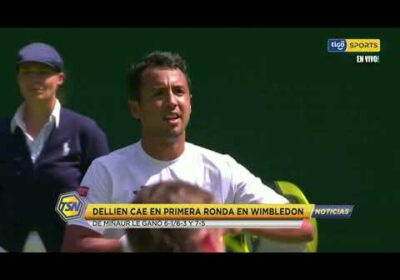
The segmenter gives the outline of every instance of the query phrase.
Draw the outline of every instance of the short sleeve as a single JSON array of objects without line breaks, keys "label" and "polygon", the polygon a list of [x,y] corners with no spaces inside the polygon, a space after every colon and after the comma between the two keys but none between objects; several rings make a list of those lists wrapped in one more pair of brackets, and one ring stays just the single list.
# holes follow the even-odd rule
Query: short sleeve
[{"label": "short sleeve", "polygon": [[[94,160],[90,166],[83,179],[80,187],[85,187],[86,191],[84,197],[81,193],[81,197],[87,204],[106,203],[111,203],[111,195],[112,183],[111,178],[107,170],[103,164],[98,160]],[[83,218],[68,221],[68,225],[77,225],[89,228],[102,234],[104,233],[104,229],[94,228]]]},{"label": "short sleeve", "polygon": [[261,179],[257,177],[250,172],[243,166],[235,161],[232,157],[228,156],[228,162],[231,172],[231,183],[235,193],[234,198],[234,203],[249,204],[253,203],[272,204],[282,204],[289,203],[287,199],[281,195],[277,193],[272,189],[262,183]]}]

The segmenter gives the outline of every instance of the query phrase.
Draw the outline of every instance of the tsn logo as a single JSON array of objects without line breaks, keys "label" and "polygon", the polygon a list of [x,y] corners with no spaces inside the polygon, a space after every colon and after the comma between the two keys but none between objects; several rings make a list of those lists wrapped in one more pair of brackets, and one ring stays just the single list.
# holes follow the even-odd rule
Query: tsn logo
[{"label": "tsn logo", "polygon": [[328,39],[328,52],[380,52],[380,39]]},{"label": "tsn logo", "polygon": [[74,192],[68,192],[70,193],[65,193],[60,195],[57,202],[56,207],[56,211],[64,221],[68,222],[67,221],[81,217],[85,209],[85,203],[80,199],[78,194]]}]

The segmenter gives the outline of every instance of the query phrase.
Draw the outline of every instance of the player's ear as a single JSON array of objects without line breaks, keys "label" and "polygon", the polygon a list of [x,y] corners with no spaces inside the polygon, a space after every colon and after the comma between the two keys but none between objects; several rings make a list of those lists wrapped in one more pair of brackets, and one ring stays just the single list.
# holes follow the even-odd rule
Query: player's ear
[{"label": "player's ear", "polygon": [[58,80],[58,85],[61,86],[64,82],[66,78],[66,76],[64,72],[61,72],[57,74]]},{"label": "player's ear", "polygon": [[138,101],[133,99],[129,99],[128,103],[131,115],[135,118],[138,119],[140,119],[140,108],[139,103]]},{"label": "player's ear", "polygon": [[193,94],[189,93],[189,104],[190,114],[192,110],[191,102],[192,103],[191,99],[192,101],[192,95]]}]

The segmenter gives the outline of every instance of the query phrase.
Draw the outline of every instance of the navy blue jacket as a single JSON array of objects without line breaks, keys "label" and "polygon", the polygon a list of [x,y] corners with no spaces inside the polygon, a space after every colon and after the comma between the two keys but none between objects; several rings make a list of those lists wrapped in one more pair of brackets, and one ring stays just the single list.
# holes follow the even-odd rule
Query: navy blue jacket
[{"label": "navy blue jacket", "polygon": [[38,231],[43,241],[47,251],[60,251],[65,226],[65,222],[55,213],[55,207],[59,193],[75,190],[79,185],[92,160],[109,152],[107,139],[104,133],[93,120],[62,107],[60,113],[60,120],[58,128],[53,129],[34,165],[31,160],[29,149],[25,141],[25,136],[19,127],[12,133],[10,127],[10,119],[0,122],[0,246],[9,251],[21,251],[29,231],[34,230]]}]

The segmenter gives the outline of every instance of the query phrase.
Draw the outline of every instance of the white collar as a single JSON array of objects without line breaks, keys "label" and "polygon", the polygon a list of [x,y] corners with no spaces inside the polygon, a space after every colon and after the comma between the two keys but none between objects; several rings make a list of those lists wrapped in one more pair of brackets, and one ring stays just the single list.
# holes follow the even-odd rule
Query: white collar
[{"label": "white collar", "polygon": [[139,153],[142,157],[149,161],[159,165],[167,166],[177,162],[183,158],[186,154],[186,141],[185,144],[185,148],[183,153],[176,158],[172,160],[167,161],[161,160],[156,159],[149,155],[143,148],[142,144],[142,140],[141,139],[138,143],[138,147]]},{"label": "white collar", "polygon": [[[25,105],[24,101],[18,108],[11,121],[10,125],[11,133],[15,133],[14,132],[17,126],[22,127],[20,128],[25,128],[25,123],[23,120],[23,113]],[[58,129],[60,118],[61,105],[58,99],[57,98],[56,101],[53,111],[49,117],[49,121],[54,121],[56,129],[57,127]]]}]

